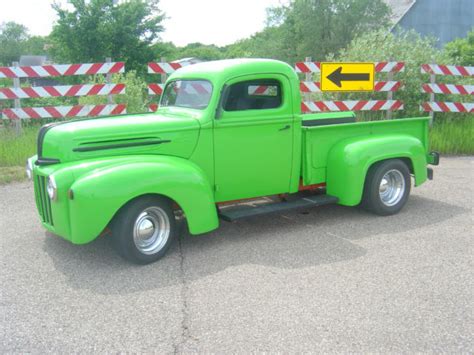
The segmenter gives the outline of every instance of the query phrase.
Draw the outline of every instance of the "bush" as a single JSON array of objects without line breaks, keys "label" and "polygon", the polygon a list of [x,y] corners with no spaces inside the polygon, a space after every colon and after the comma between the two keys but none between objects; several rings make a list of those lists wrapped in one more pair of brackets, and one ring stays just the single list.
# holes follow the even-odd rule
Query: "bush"
[{"label": "bush", "polygon": [[[148,101],[146,92],[147,86],[145,81],[140,77],[139,77],[135,71],[130,71],[124,74],[116,74],[112,76],[112,83],[124,83],[126,86],[126,93],[124,94],[113,96],[115,103],[125,103],[127,106],[127,113],[140,113],[147,112]],[[90,105],[107,104],[107,96],[86,96],[79,99],[79,103],[83,105]],[[105,77],[101,75],[94,78],[94,83],[105,83]]]},{"label": "bush", "polygon": [[460,65],[469,66],[474,66],[474,27],[468,34],[465,38],[455,40],[446,44],[445,49],[448,55],[457,61]]}]

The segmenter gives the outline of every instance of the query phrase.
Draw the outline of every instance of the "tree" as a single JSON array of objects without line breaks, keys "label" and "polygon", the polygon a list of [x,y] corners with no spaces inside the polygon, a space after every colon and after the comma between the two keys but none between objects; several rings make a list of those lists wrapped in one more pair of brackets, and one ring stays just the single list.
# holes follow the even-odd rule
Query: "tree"
[{"label": "tree", "polygon": [[215,60],[222,59],[222,49],[215,45],[207,45],[200,43],[191,43],[179,49],[177,54],[179,58],[175,59],[183,58],[194,57],[204,60]]},{"label": "tree", "polygon": [[153,51],[150,45],[159,38],[159,34],[164,30],[161,24],[165,16],[158,8],[159,0],[133,0],[117,3],[113,0],[70,0],[69,4],[73,7],[72,11],[62,8],[57,2],[53,5],[58,17],[57,23],[54,25],[51,37],[53,43],[52,52],[56,61],[77,62],[102,62],[106,57],[110,57],[117,61],[125,61],[128,69],[144,70],[144,64],[153,59]]},{"label": "tree", "polygon": [[0,24],[0,64],[7,66],[11,65],[13,61],[18,61],[20,57],[23,52],[23,44],[28,38],[28,31],[26,27],[20,24],[13,22],[8,22]]},{"label": "tree", "polygon": [[474,27],[467,35],[465,38],[455,40],[446,44],[445,49],[448,55],[461,65],[468,66],[474,66]]},{"label": "tree", "polygon": [[154,54],[154,60],[159,61],[164,57],[168,61],[172,60],[177,59],[178,55],[178,48],[171,42],[158,42],[152,45],[152,49]]},{"label": "tree", "polygon": [[250,56],[262,56],[276,58],[292,63],[310,55],[314,60],[323,60],[331,53],[336,53],[347,45],[354,38],[366,32],[389,25],[390,8],[381,0],[295,0],[286,5],[272,8],[267,11],[267,28],[248,39],[229,46],[229,53],[237,53],[242,50]]},{"label": "tree", "polygon": [[47,37],[39,36],[31,36],[24,42],[22,46],[23,48],[23,54],[36,55],[45,55],[48,53],[47,48],[49,44],[49,41]]}]

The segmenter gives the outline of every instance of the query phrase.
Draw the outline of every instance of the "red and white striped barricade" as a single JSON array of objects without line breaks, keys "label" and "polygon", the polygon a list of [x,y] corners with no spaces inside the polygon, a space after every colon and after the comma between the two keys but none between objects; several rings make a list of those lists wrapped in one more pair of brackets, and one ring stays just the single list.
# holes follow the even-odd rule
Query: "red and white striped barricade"
[{"label": "red and white striped barricade", "polygon": [[[374,85],[374,91],[379,92],[388,92],[388,100],[357,100],[335,101],[311,101],[307,99],[302,102],[302,112],[306,113],[315,112],[338,111],[387,111],[402,110],[404,107],[401,101],[392,99],[392,93],[402,88],[402,83],[399,81],[387,80],[389,81],[376,81]],[[395,73],[404,71],[405,67],[405,62],[375,62],[375,73],[387,73],[391,76]],[[314,73],[320,73],[321,62],[306,61],[295,63],[295,72],[306,74],[307,77]],[[300,91],[305,94],[321,92],[320,82],[310,81],[300,81]]]},{"label": "red and white striped barricade", "polygon": [[4,118],[13,119],[22,119],[59,118],[88,117],[111,115],[119,115],[126,112],[126,108],[125,104],[105,104],[101,105],[79,105],[71,106],[37,107],[28,107],[16,109],[4,109],[3,112]]},{"label": "red and white striped barricade", "polygon": [[[105,84],[89,84],[23,87],[0,88],[0,100],[16,100],[32,98],[73,97],[107,95],[125,94],[125,84],[117,84],[107,83]],[[60,64],[36,66],[26,66],[0,67],[0,78],[18,79],[23,78],[38,78],[81,75],[124,73],[124,62],[106,62],[104,63],[66,64]],[[114,115],[126,113],[126,106],[122,104],[107,104],[103,105],[84,105],[37,107],[21,107],[2,109],[2,119],[28,119],[51,118],[60,118]]]},{"label": "red and white striped barricade", "polygon": [[307,101],[301,103],[301,109],[303,113],[318,112],[348,111],[371,111],[390,110],[394,111],[403,109],[403,103],[398,100],[346,100],[344,101]]},{"label": "red and white striped barricade", "polygon": [[430,83],[422,85],[421,92],[430,94],[430,102],[423,102],[420,106],[420,111],[429,112],[432,118],[434,112],[447,112],[470,113],[474,113],[474,102],[445,102],[435,101],[435,94],[472,95],[474,95],[474,85],[463,85],[435,83],[435,75],[451,76],[474,77],[474,66],[441,65],[435,64],[421,64],[421,73],[430,74]]},{"label": "red and white striped barricade", "polygon": [[[166,79],[167,76],[171,74],[175,71],[185,66],[193,64],[194,63],[188,62],[177,63],[171,62],[149,62],[148,65],[148,74],[161,74],[161,83],[152,83],[148,85],[148,94],[151,96],[160,96],[162,95]],[[158,104],[153,103],[149,105],[149,112],[155,112],[158,108]]]}]

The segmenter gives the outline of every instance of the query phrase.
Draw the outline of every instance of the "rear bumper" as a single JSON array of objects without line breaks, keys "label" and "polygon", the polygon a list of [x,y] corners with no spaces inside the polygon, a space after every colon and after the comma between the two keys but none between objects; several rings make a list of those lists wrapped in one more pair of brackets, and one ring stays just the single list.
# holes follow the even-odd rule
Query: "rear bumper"
[{"label": "rear bumper", "polygon": [[430,152],[428,156],[428,164],[433,165],[439,165],[440,155],[438,152]]},{"label": "rear bumper", "polygon": [[[427,158],[427,160],[428,164],[433,165],[439,165],[440,155],[438,152],[430,152]],[[428,167],[427,170],[427,177],[429,180],[433,180],[433,176],[434,174],[433,169]]]}]

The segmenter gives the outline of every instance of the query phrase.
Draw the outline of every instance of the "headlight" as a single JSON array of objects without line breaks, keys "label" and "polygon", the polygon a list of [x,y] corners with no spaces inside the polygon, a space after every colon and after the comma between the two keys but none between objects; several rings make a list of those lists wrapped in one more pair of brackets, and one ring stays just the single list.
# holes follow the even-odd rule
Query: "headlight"
[{"label": "headlight", "polygon": [[47,192],[51,200],[56,200],[57,198],[57,186],[55,180],[53,176],[49,176],[48,178],[47,187]]},{"label": "headlight", "polygon": [[29,180],[31,180],[33,175],[33,164],[31,159],[28,159],[26,163],[26,174]]}]

